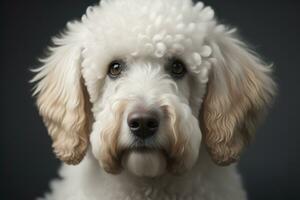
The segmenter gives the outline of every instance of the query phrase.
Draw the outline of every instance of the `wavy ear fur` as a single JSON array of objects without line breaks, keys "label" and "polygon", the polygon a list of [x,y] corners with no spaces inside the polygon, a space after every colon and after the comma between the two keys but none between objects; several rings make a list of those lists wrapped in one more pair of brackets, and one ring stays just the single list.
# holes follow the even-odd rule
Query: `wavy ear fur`
[{"label": "wavy ear fur", "polygon": [[264,114],[267,107],[271,104],[273,95],[274,95],[276,86],[271,77],[271,67],[266,65],[252,52],[248,48],[234,33],[234,31],[226,31],[223,27],[218,27],[207,43],[213,48],[213,57],[211,73],[207,88],[207,93],[204,100],[201,112],[201,118],[200,122],[203,128],[205,143],[210,154],[214,162],[220,165],[227,165],[239,159],[240,153],[253,137],[254,133],[254,129],[257,123]]},{"label": "wavy ear fur", "polygon": [[47,58],[42,60],[43,66],[34,72],[38,72],[32,81],[37,82],[34,93],[37,97],[37,106],[50,135],[53,141],[53,148],[58,158],[69,164],[78,164],[84,156],[87,149],[88,143],[89,124],[88,119],[89,115],[87,94],[83,85],[83,81],[81,77],[80,56],[81,49],[79,45],[75,43],[71,33],[68,33],[60,38],[54,39],[55,48],[50,48],[50,54]]}]

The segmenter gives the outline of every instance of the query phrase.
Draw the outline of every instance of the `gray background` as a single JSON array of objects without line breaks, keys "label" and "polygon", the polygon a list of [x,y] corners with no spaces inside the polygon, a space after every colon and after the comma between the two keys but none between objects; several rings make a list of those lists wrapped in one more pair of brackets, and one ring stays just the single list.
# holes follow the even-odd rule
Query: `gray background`
[{"label": "gray background", "polygon": [[[58,33],[70,19],[80,18],[88,5],[96,3],[96,0],[1,0],[1,55],[1,85],[1,102],[0,165],[1,175],[0,198],[6,200],[25,199],[32,199],[47,190],[49,180],[57,175],[57,170],[59,162],[52,153],[50,140],[35,107],[34,102],[30,95],[31,86],[28,82],[32,75],[27,68],[37,66],[37,57],[42,56],[45,48],[50,42],[50,37]],[[299,128],[299,80],[300,68],[299,64],[300,8],[300,2],[295,0],[251,1],[235,0],[206,0],[205,3],[213,7],[221,21],[239,28],[241,34],[266,60],[275,64],[275,78],[279,86],[279,93],[274,106],[264,124],[260,127],[255,141],[243,156],[239,166],[249,195],[249,200],[284,199],[299,199],[299,142],[300,137]]]}]

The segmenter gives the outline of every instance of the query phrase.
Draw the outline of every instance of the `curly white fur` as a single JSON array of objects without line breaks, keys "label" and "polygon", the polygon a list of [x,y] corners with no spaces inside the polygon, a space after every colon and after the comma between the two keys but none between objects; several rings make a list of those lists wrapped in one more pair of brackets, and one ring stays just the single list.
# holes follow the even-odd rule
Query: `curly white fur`
[{"label": "curly white fur", "polygon": [[[62,179],[51,182],[51,193],[47,194],[44,199],[51,200],[97,200],[133,200],[150,199],[161,200],[165,199],[238,200],[246,199],[242,184],[233,162],[239,159],[240,154],[253,136],[254,127],[270,103],[276,87],[271,77],[271,68],[267,66],[236,36],[235,31],[217,23],[212,9],[200,2],[195,5],[189,0],[103,0],[100,4],[89,8],[81,20],[69,23],[66,32],[59,37],[53,39],[55,46],[51,48],[49,56],[42,60],[43,66],[36,70],[37,74],[32,81],[37,83],[34,94],[37,98],[38,107],[53,141],[54,153],[63,161],[74,166],[63,164],[60,173]],[[145,152],[135,151],[136,142],[127,125],[128,114],[139,108],[156,111],[160,120],[159,129],[153,137],[144,141],[144,147],[151,150]],[[186,67],[187,73],[182,79],[173,79],[166,68],[166,63],[174,57],[182,60]],[[118,79],[112,79],[107,75],[109,63],[122,58],[127,67]]]}]

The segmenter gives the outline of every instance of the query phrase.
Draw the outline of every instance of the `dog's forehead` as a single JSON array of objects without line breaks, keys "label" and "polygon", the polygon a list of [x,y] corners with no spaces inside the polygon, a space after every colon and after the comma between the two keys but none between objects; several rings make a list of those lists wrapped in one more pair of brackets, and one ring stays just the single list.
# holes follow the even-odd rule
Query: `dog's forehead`
[{"label": "dog's forehead", "polygon": [[214,12],[210,7],[206,7],[200,2],[195,5],[189,0],[107,0],[102,2],[99,6],[95,6],[88,9],[86,15],[82,18],[83,25],[87,28],[83,56],[84,60],[83,65],[84,73],[102,80],[106,74],[108,65],[112,60],[129,56],[138,58],[143,57],[161,58],[177,56],[183,58],[194,71],[199,70],[203,65],[204,60],[210,56],[212,52],[210,47],[205,44],[205,38],[208,34],[210,28],[215,25]]}]

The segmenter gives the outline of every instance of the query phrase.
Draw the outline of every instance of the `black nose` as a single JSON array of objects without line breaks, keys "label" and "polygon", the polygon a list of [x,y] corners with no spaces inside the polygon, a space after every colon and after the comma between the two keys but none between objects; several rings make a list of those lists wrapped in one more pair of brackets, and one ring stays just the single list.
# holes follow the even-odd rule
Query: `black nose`
[{"label": "black nose", "polygon": [[128,115],[127,121],[130,131],[136,136],[142,139],[144,139],[150,137],[156,133],[159,127],[159,117],[157,113],[153,112],[140,111],[136,111],[131,113]]}]

